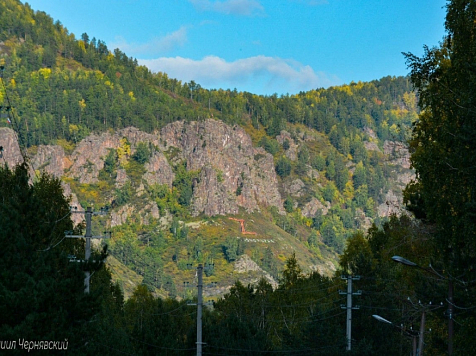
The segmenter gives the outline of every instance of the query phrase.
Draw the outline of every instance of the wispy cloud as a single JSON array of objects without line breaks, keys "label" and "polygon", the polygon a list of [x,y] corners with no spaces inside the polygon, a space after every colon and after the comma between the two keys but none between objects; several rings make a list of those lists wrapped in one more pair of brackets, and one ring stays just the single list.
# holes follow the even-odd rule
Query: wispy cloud
[{"label": "wispy cloud", "polygon": [[184,45],[187,40],[187,26],[182,26],[177,30],[162,37],[154,37],[151,41],[144,43],[129,43],[122,37],[116,37],[115,42],[111,43],[111,48],[119,48],[124,52],[134,56],[141,55],[158,55],[166,53]]},{"label": "wispy cloud", "polygon": [[187,82],[193,80],[208,88],[236,88],[242,91],[253,91],[258,94],[271,94],[276,92],[280,94],[295,93],[315,88],[338,84],[340,80],[336,77],[330,77],[322,73],[316,73],[310,66],[304,65],[294,60],[290,60],[262,55],[228,62],[218,56],[208,56],[200,60],[196,60],[179,57],[166,57],[150,60],[139,60],[139,63],[156,72],[165,72],[171,77]]},{"label": "wispy cloud", "polygon": [[189,0],[198,10],[203,11],[209,11],[240,16],[255,16],[264,14],[264,8],[259,1],[255,0],[226,0],[222,1],[200,0]]}]

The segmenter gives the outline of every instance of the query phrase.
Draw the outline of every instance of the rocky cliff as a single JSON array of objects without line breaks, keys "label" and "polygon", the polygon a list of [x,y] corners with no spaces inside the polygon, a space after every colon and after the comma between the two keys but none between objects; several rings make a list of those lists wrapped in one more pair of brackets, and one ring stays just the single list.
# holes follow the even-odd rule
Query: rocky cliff
[{"label": "rocky cliff", "polygon": [[[159,132],[150,135],[135,128],[128,128],[112,133],[93,134],[80,141],[70,155],[60,145],[38,146],[29,157],[33,171],[46,171],[54,176],[70,178],[82,184],[98,183],[99,173],[104,167],[106,157],[110,150],[120,150],[124,138],[129,146],[128,158],[134,154],[140,142],[145,143],[154,148],[148,161],[144,166],[146,172],[142,175],[140,187],[136,187],[136,193],[153,184],[172,186],[175,176],[173,166],[184,161],[188,170],[198,172],[197,178],[194,182],[191,212],[194,217],[203,214],[207,216],[237,214],[241,208],[248,212],[259,211],[260,207],[275,206],[283,214],[283,199],[278,188],[278,182],[275,171],[273,157],[262,148],[253,147],[250,136],[239,126],[230,126],[220,121],[209,119],[196,122],[177,121],[166,126]],[[414,175],[407,169],[410,167],[408,151],[402,143],[386,141],[382,149],[389,164],[406,170],[398,174],[396,183],[398,188],[403,188]],[[2,160],[11,167],[23,161],[15,132],[8,128],[0,128],[0,142],[3,147]],[[402,211],[401,192],[390,191],[386,193],[386,202],[378,207],[378,215],[383,216]],[[319,208],[326,214],[329,207],[313,198],[302,207],[303,216],[312,217]],[[283,186],[283,193],[298,197],[302,195],[304,184],[299,178]],[[278,142],[288,141],[291,147],[285,152],[294,160],[298,147],[288,132],[284,131],[277,137]],[[116,213],[115,225],[123,223],[135,211],[131,206]],[[130,179],[124,169],[118,167],[115,182],[116,188],[120,188]],[[154,218],[159,216],[156,204],[152,202],[142,212]],[[68,185],[64,183],[65,193],[72,196],[72,204],[79,205],[77,197]],[[142,220],[147,221],[149,216],[144,216]],[[378,149],[373,146],[367,149]]]},{"label": "rocky cliff", "polygon": [[275,206],[282,211],[282,201],[278,188],[278,183],[274,167],[273,157],[262,149],[253,147],[251,139],[242,128],[237,126],[231,127],[220,121],[209,119],[204,121],[187,123],[182,121],[167,125],[161,132],[160,136],[164,150],[171,146],[177,148],[179,152],[176,159],[184,159],[187,164],[187,169],[200,171],[198,182],[194,188],[193,201],[193,215],[198,215],[236,214],[241,206],[248,212],[259,210],[259,206]]},{"label": "rocky cliff", "polygon": [[[194,183],[191,209],[194,216],[202,214],[209,216],[231,214],[236,214],[241,207],[248,212],[259,211],[260,207],[275,206],[282,212],[282,199],[278,189],[278,181],[275,173],[273,157],[262,149],[253,147],[251,139],[243,129],[237,126],[231,127],[220,121],[210,119],[200,122],[175,122],[164,127],[160,133],[148,134],[133,128],[127,128],[114,133],[92,134],[81,141],[69,156],[61,146],[39,146],[30,160],[33,169],[47,172],[57,177],[68,177],[82,184],[91,184],[99,182],[99,173],[104,167],[106,157],[111,149],[116,151],[124,144],[120,141],[125,139],[130,148],[129,156],[134,154],[139,143],[145,143],[155,148],[145,166],[142,182],[147,185],[164,184],[171,187],[175,176],[173,166],[180,162],[186,162],[187,170],[198,171],[198,178]],[[0,131],[0,139],[4,146],[3,159],[11,166],[22,162],[21,153],[14,132],[10,129],[3,127]],[[120,187],[130,179],[124,169],[117,169],[116,187]],[[118,223],[124,222],[131,209],[122,209]],[[74,203],[78,203],[77,198],[66,183],[65,192],[72,195]],[[157,209],[153,207],[154,217]]]}]

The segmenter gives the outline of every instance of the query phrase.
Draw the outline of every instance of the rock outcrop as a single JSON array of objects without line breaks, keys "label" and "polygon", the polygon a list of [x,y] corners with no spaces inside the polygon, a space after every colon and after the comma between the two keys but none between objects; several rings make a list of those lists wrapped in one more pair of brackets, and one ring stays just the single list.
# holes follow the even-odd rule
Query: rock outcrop
[{"label": "rock outcrop", "polygon": [[4,128],[0,128],[0,146],[2,146],[3,150],[0,154],[0,164],[8,164],[9,168],[15,166],[23,162],[23,159],[15,132],[12,129],[3,127]]},{"label": "rock outcrop", "polygon": [[391,164],[398,165],[402,166],[403,168],[410,169],[410,154],[408,148],[405,144],[401,142],[391,141],[385,140],[383,148],[385,153],[389,158]]},{"label": "rock outcrop", "polygon": [[309,202],[303,207],[302,211],[302,215],[308,218],[312,218],[315,217],[318,210],[321,210],[322,214],[323,215],[327,215],[328,212],[330,208],[330,203],[326,201],[327,205],[323,205],[319,200],[314,197],[313,197],[310,202]]},{"label": "rock outcrop", "polygon": [[276,136],[277,141],[282,145],[283,145],[285,141],[287,141],[289,145],[289,147],[285,152],[286,157],[293,161],[297,160],[298,150],[298,146],[295,142],[290,133],[284,130],[282,131],[281,131],[280,135]]},{"label": "rock outcrop", "polygon": [[248,255],[244,254],[235,262],[234,267],[234,271],[237,273],[241,273],[256,272],[256,277],[247,282],[252,285],[256,285],[259,281],[260,278],[265,278],[266,281],[272,285],[273,289],[277,288],[278,284],[270,274],[260,268]]},{"label": "rock outcrop", "polygon": [[[171,187],[175,177],[172,165],[185,161],[188,170],[198,171],[198,178],[194,183],[191,209],[194,216],[202,214],[209,216],[220,214],[235,214],[242,208],[249,212],[259,210],[261,206],[275,206],[283,213],[281,196],[278,190],[278,181],[275,173],[273,157],[263,149],[253,147],[251,139],[243,129],[237,126],[232,127],[216,120],[209,119],[201,122],[188,122],[180,121],[172,123],[163,128],[160,134],[149,134],[134,128],[127,128],[114,133],[106,132],[99,135],[93,134],[80,141],[70,156],[61,146],[39,146],[31,160],[32,169],[40,171],[45,171],[56,177],[66,176],[80,183],[90,184],[97,183],[106,158],[110,150],[117,150],[125,144],[123,138],[127,139],[128,151],[126,159],[132,156],[141,142],[148,144],[152,151],[149,161],[144,165],[145,173],[142,177],[142,182],[136,190],[136,194],[140,195],[145,189],[144,185],[164,184]],[[0,141],[4,147],[3,158],[11,167],[23,161],[14,131],[3,127],[0,131]],[[113,214],[112,225],[122,224],[135,211],[130,207],[123,207]],[[125,169],[117,167],[115,187],[120,188],[130,179]],[[64,184],[66,194],[71,195],[75,206],[80,204],[68,185]],[[156,207],[152,217],[157,219]],[[149,221],[146,216],[143,221]]]},{"label": "rock outcrop", "polygon": [[160,144],[157,136],[143,132],[135,128],[126,128],[112,134],[108,132],[98,135],[92,134],[81,141],[73,152],[71,156],[72,165],[69,170],[68,176],[78,179],[80,183],[97,183],[98,179],[99,171],[104,168],[104,160],[110,149],[117,149],[120,147],[122,138],[126,138],[130,145],[131,150],[130,155],[134,154],[138,143],[143,142],[150,143],[156,146]]},{"label": "rock outcrop", "polygon": [[59,178],[63,176],[65,170],[71,166],[71,162],[66,156],[64,150],[61,146],[45,145],[39,146],[36,154],[33,158],[31,164],[32,162],[33,169],[47,172],[55,177]]},{"label": "rock outcrop", "polygon": [[165,184],[171,187],[175,176],[172,169],[165,156],[161,151],[153,152],[152,156],[149,161],[145,166],[146,170],[146,173],[143,178],[150,185],[158,183],[161,184]]},{"label": "rock outcrop", "polygon": [[259,206],[276,206],[282,212],[282,203],[275,171],[273,157],[263,149],[253,147],[251,139],[247,133],[240,127],[236,126],[232,127],[213,119],[197,122],[175,122],[162,129],[160,138],[165,149],[176,148],[176,159],[186,161],[188,170],[200,170],[200,175],[193,192],[192,209],[195,216],[203,213],[207,215],[226,214],[235,214],[240,206],[247,211],[259,210]]}]

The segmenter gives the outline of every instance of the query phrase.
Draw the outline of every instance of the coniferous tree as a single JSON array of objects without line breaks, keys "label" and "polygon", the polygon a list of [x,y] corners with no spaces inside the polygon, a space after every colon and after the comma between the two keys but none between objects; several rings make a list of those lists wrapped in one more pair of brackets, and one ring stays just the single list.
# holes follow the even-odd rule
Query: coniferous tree
[{"label": "coniferous tree", "polygon": [[70,349],[79,349],[92,336],[87,327],[93,315],[99,311],[98,294],[92,291],[89,295],[84,293],[84,274],[78,263],[69,263],[68,254],[84,254],[84,248],[80,240],[64,238],[65,230],[73,230],[68,200],[64,197],[60,181],[45,174],[40,175],[33,184],[29,184],[28,167],[25,163],[11,170],[7,167],[0,167],[0,243],[1,247],[0,252],[0,315],[1,320],[0,333],[5,340],[17,340],[40,341],[44,340],[61,341],[68,339]]}]

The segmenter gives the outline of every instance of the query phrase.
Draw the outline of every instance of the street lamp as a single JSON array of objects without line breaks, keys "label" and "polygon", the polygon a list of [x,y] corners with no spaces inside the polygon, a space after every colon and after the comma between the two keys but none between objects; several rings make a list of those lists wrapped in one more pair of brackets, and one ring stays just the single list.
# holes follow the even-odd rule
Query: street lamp
[{"label": "street lamp", "polygon": [[[396,324],[395,324],[388,320],[378,315],[375,314],[371,316],[380,322],[385,323],[391,325],[396,328],[401,330],[406,336],[412,337],[413,356],[417,356],[417,348],[416,339],[419,334],[420,336],[420,340],[423,336],[422,337],[423,332],[418,333],[414,331],[410,332],[402,327]],[[422,356],[421,351],[419,355],[420,356]]]},{"label": "street lamp", "polygon": [[396,262],[401,263],[408,266],[415,267],[421,267],[417,265],[417,264],[406,259],[400,256],[393,256],[392,259],[393,260]]},{"label": "street lamp", "polygon": [[450,278],[443,276],[435,271],[430,264],[430,269],[422,267],[415,263],[404,258],[400,256],[393,256],[392,260],[398,263],[404,264],[404,265],[418,268],[438,277],[439,278],[448,281],[448,315],[449,319],[448,324],[448,355],[453,355],[453,346],[454,326],[454,322],[453,317],[454,313],[453,294],[453,282]]}]

